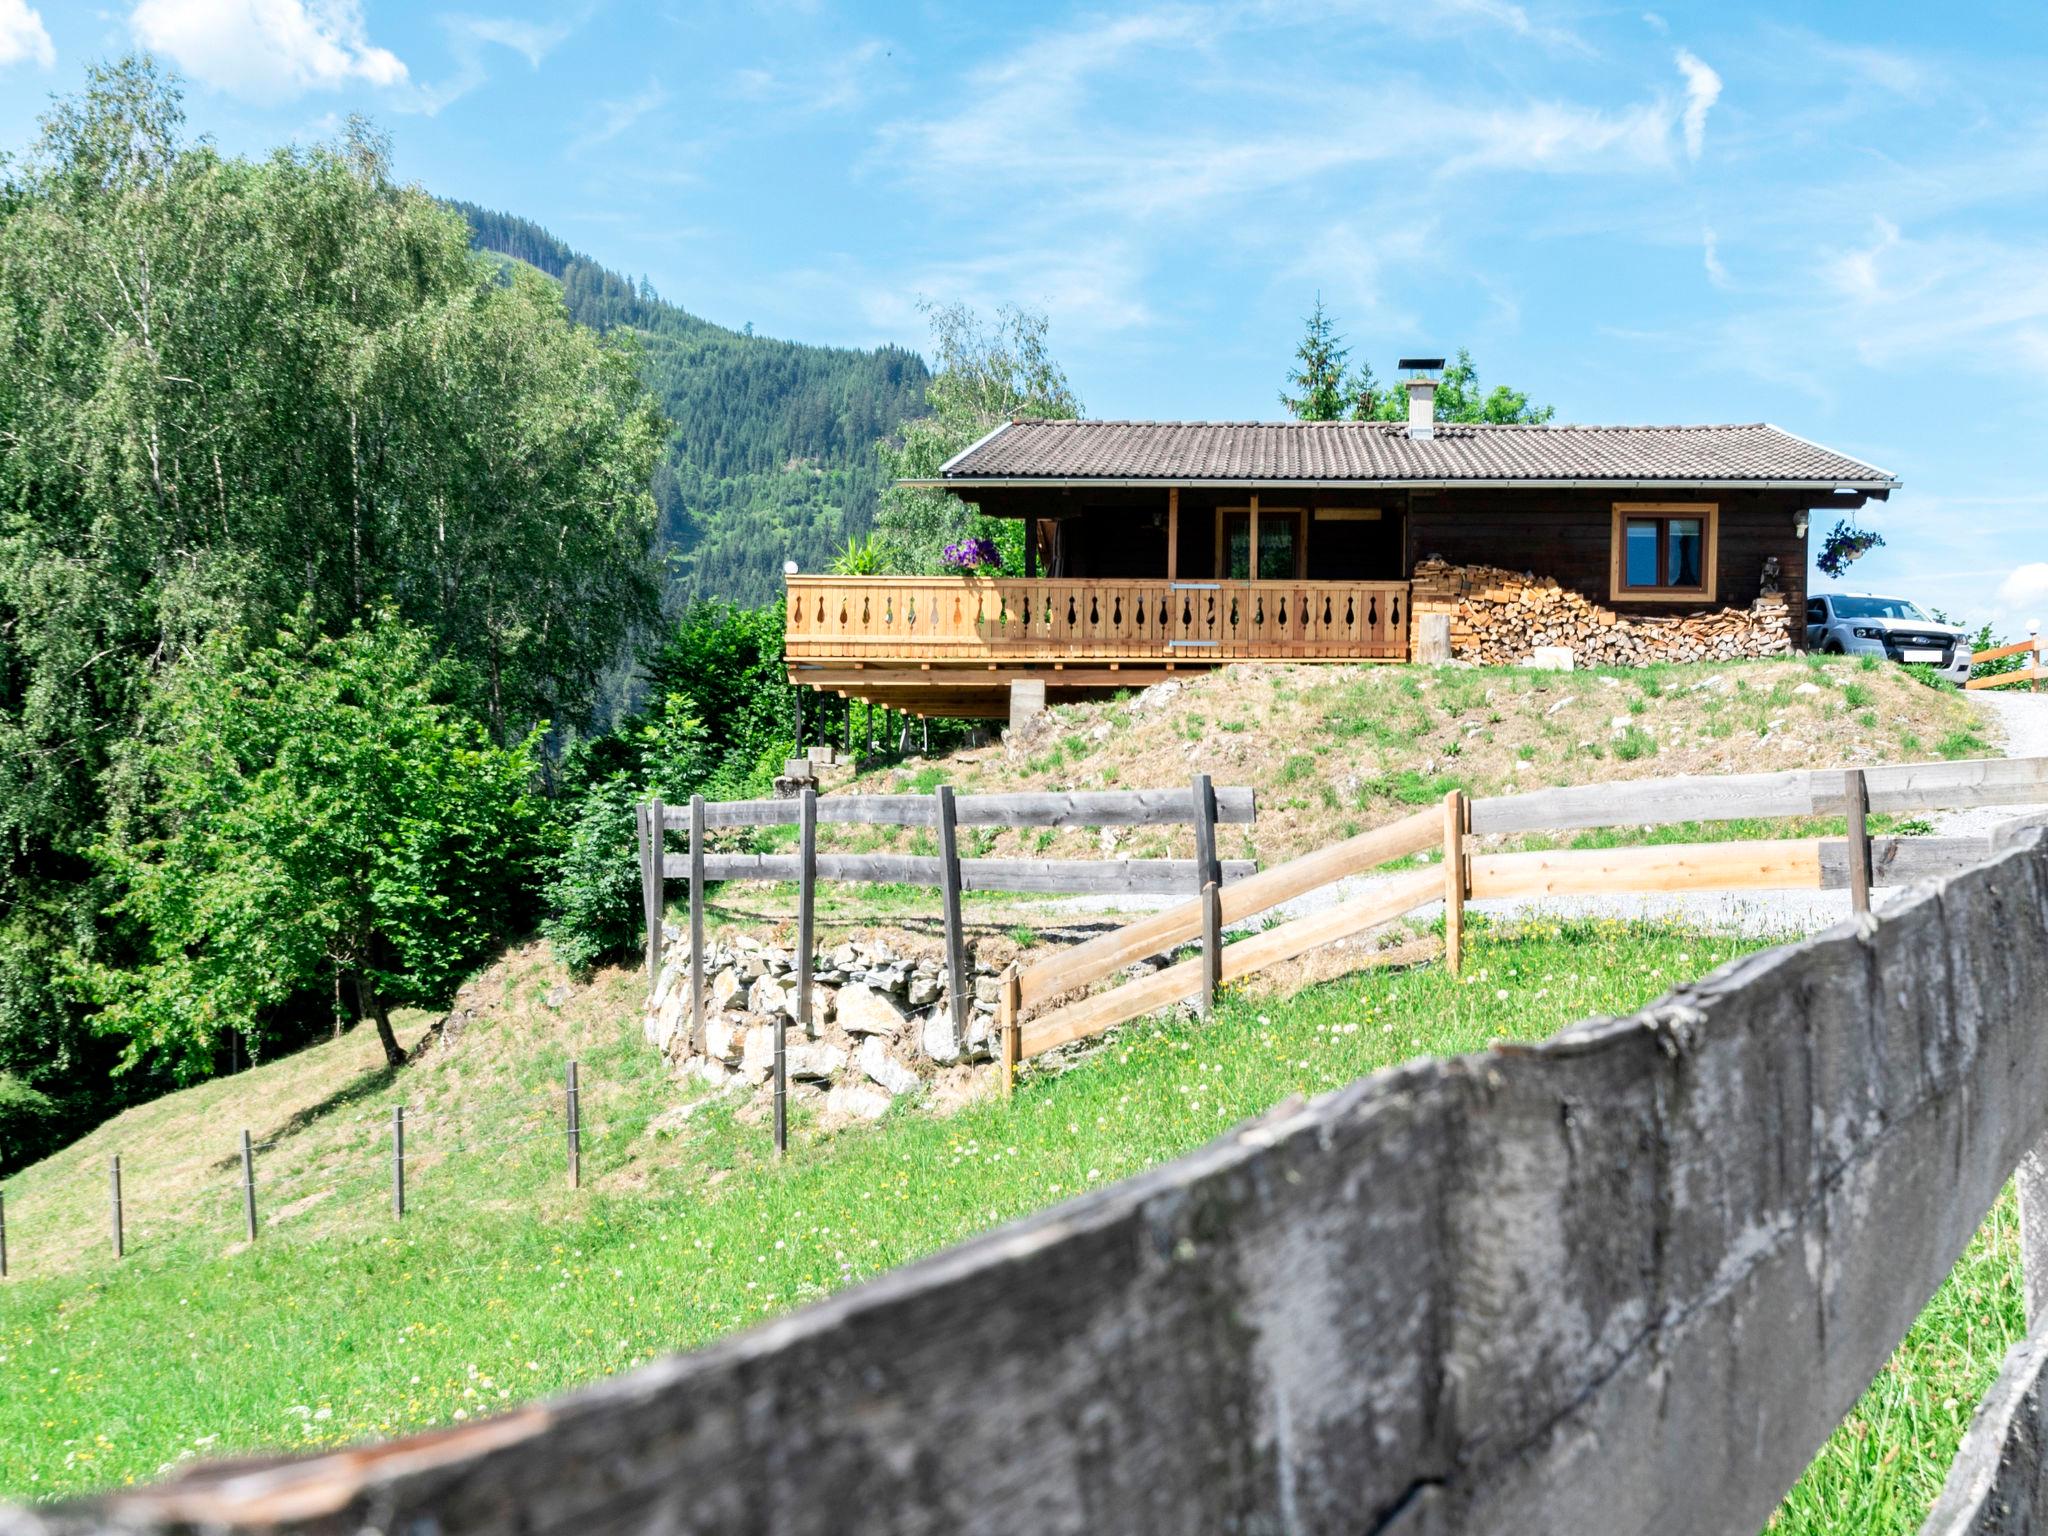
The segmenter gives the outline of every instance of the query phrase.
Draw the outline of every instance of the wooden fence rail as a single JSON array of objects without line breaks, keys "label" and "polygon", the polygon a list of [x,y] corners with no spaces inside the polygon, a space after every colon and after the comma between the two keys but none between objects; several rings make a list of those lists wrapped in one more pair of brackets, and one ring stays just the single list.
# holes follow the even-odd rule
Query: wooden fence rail
[{"label": "wooden fence rail", "polygon": [[2028,666],[2011,671],[1979,678],[1973,677],[1965,682],[1966,689],[1977,690],[2024,684],[2037,691],[2041,679],[2048,676],[2042,665],[2042,646],[2039,634],[2032,634],[2027,640],[1972,653],[1971,662],[1975,666],[2024,654],[2031,656]]},{"label": "wooden fence rail", "polygon": [[[1459,965],[1464,901],[1663,891],[1850,889],[1858,911],[1867,907],[1869,889],[1955,872],[1983,858],[1988,846],[1982,838],[1869,838],[1863,817],[1868,810],[1893,812],[2048,802],[2048,757],[1612,782],[1472,800],[1453,792],[1445,804],[1240,880],[1221,892],[1222,921],[1233,924],[1396,858],[1441,848],[1443,871],[1420,880],[1409,877],[1224,950],[1220,978],[1233,979],[1397,919],[1441,899],[1445,906],[1447,962],[1455,973]],[[1027,1012],[1194,938],[1202,920],[1201,903],[1189,902],[1014,971],[1001,991],[1002,1071],[1006,1086],[1023,1060],[1180,1001],[1204,983],[1201,968],[1191,962],[1166,967],[1106,993],[1074,1001],[1027,1025]],[[1852,834],[1848,839],[1762,840],[1529,853],[1471,853],[1469,836],[1847,813]]]},{"label": "wooden fence rail", "polygon": [[[1240,1531],[1428,1536],[1656,1531],[1659,1536],[1753,1536],[1910,1327],[2048,1124],[2048,852],[2034,831],[2009,852],[1857,923],[1732,964],[1626,1018],[1588,1020],[1545,1042],[1401,1066],[1245,1124],[1203,1148],[722,1342],[490,1420],[381,1445],[276,1462],[220,1465],[85,1505],[0,1514],[5,1536],[75,1536],[86,1531],[496,1532],[752,1536]],[[2039,1415],[2015,1389],[1979,1420],[2014,1432],[2009,1494],[2040,1488]],[[2028,1527],[1962,1522],[1942,1535]]]}]

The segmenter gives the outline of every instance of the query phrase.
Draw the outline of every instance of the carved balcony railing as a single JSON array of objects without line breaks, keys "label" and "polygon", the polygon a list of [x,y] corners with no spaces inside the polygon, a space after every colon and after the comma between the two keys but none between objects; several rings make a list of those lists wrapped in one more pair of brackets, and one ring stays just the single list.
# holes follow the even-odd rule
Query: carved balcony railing
[{"label": "carved balcony railing", "polygon": [[941,662],[1061,660],[1401,660],[1407,658],[1408,583],[1399,582],[1267,581],[861,577],[819,575],[788,578],[786,652],[790,659]]}]

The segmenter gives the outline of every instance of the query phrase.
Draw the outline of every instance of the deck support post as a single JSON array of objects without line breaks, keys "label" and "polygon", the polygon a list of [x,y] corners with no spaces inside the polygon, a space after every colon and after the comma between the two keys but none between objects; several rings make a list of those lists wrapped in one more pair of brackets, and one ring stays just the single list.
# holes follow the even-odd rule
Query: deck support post
[{"label": "deck support post", "polygon": [[1168,489],[1166,578],[1169,584],[1177,580],[1177,561],[1179,538],[1178,530],[1179,514],[1179,488],[1175,486]]}]

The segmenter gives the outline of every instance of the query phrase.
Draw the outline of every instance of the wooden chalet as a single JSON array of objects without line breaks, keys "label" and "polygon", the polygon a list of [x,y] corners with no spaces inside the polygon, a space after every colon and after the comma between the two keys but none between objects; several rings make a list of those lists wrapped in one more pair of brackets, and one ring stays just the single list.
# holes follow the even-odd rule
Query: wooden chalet
[{"label": "wooden chalet", "polygon": [[1792,644],[1801,644],[1809,527],[1895,489],[1892,475],[1769,425],[1643,427],[1458,425],[1432,421],[1433,378],[1411,378],[1408,423],[1009,421],[949,461],[928,484],[1026,525],[1026,575],[1017,578],[790,575],[785,652],[790,680],[923,716],[998,717],[1010,712],[1012,684],[1055,699],[1126,687],[1235,662],[1401,662],[1414,654],[1410,577],[1424,559],[1535,572],[1625,615],[1745,608],[1774,580],[1787,600]]}]

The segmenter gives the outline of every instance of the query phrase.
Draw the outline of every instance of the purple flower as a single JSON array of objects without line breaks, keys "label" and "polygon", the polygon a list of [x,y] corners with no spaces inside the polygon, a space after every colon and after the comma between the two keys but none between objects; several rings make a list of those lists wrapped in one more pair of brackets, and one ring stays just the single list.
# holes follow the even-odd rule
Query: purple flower
[{"label": "purple flower", "polygon": [[985,568],[994,568],[1000,566],[1000,555],[993,540],[987,537],[973,536],[948,544],[943,551],[942,558],[946,567],[964,572],[971,572]]}]

